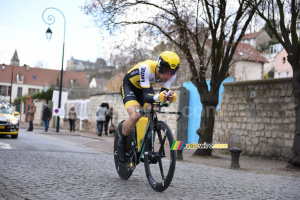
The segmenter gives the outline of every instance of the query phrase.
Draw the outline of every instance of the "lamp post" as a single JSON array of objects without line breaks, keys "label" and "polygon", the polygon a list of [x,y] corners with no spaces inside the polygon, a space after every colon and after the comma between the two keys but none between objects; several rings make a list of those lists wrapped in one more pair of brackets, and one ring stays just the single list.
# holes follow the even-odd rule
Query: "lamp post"
[{"label": "lamp post", "polygon": [[11,84],[10,97],[10,103],[11,105],[12,92],[13,78],[13,73],[14,65],[12,65],[12,69],[11,80]]},{"label": "lamp post", "polygon": [[[64,21],[64,28],[63,43],[62,58],[61,75],[60,79],[59,94],[58,107],[60,110],[61,106],[61,99],[62,91],[63,73],[63,68],[64,56],[65,40],[65,36],[66,22],[64,14],[58,9],[53,7],[49,7],[44,10],[42,16],[44,22],[49,25],[49,28],[47,29],[46,34],[47,39],[50,40],[52,35],[52,32],[50,28],[50,25],[54,23],[55,21],[55,17],[52,15],[48,15],[47,19],[45,21],[44,15],[47,10],[55,10],[59,12],[63,17]],[[60,116],[59,117],[58,115],[57,120],[56,132],[59,132]]]}]

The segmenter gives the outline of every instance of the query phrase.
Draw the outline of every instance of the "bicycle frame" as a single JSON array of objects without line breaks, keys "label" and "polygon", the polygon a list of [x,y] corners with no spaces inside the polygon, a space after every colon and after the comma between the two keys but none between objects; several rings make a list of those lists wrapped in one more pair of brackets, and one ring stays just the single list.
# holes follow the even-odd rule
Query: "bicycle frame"
[{"label": "bicycle frame", "polygon": [[[170,114],[176,114],[180,115],[177,121],[181,118],[181,115],[182,113],[178,111],[169,112],[161,111],[161,108],[164,107],[169,107],[170,105],[169,101],[168,103],[162,104],[164,103],[154,103],[152,107],[151,105],[151,110],[144,110],[141,108],[140,110],[136,110],[136,112],[141,114],[141,116],[144,116],[146,114],[150,114],[149,118],[148,116],[148,122],[145,131],[144,136],[139,149],[136,148],[138,147],[134,148],[137,149],[137,155],[138,157],[137,164],[139,164],[141,160],[144,153],[145,145],[145,139],[148,135],[151,130],[151,146],[153,149],[154,143],[154,137],[156,126],[156,122],[158,121],[157,114],[157,113]],[[134,130],[134,145],[137,145],[137,126]],[[160,108],[157,110],[155,110],[155,108]],[[148,131],[149,129],[150,127],[150,131]]]},{"label": "bicycle frame", "polygon": [[[119,162],[117,151],[117,145],[120,138],[120,134],[122,133],[122,128],[124,121],[120,122],[117,129],[117,133],[115,136],[114,149],[115,155],[114,153],[115,166],[118,174],[121,179],[126,180],[131,176],[136,167],[140,162],[144,162],[146,176],[151,187],[156,191],[161,192],[168,188],[172,180],[174,174],[176,162],[176,153],[169,148],[169,153],[166,152],[169,147],[174,141],[171,129],[164,121],[158,121],[157,113],[170,114],[176,114],[180,115],[178,121],[181,117],[181,112],[177,111],[173,112],[169,112],[161,111],[161,108],[170,106],[170,103],[160,103],[154,102],[150,110],[144,110],[142,109],[135,111],[145,117],[145,122],[143,119],[137,123],[133,132],[127,140],[126,147],[126,162]],[[162,162],[162,158],[169,158],[171,162]],[[159,144],[154,143],[155,137],[158,136]],[[165,146],[167,140],[169,146]],[[138,134],[142,133],[140,138]]]}]

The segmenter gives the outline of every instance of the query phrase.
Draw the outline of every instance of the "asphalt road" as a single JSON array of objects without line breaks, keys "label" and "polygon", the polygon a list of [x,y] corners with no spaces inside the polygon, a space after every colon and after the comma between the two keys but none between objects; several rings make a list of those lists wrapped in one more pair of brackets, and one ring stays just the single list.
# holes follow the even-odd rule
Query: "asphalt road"
[{"label": "asphalt road", "polygon": [[89,138],[83,137],[63,135],[55,135],[37,134],[33,132],[27,132],[23,129],[21,129],[19,134],[18,139],[11,139],[11,136],[0,135],[0,149],[15,149],[19,151],[52,151],[73,152],[92,153],[97,151],[87,148],[81,147],[81,144],[87,142],[95,140]]},{"label": "asphalt road", "polygon": [[145,175],[143,164],[138,165],[130,179],[126,181],[120,179],[117,174],[114,166],[113,155],[84,147],[82,144],[95,139],[89,138],[82,139],[75,136],[54,136],[29,133],[24,133],[16,140],[5,138],[0,138],[1,143],[9,144],[12,149],[0,149],[0,199],[65,199],[185,199],[300,199],[300,179],[298,178],[270,175],[258,174],[250,172],[213,167],[182,162],[177,162],[176,167],[175,175],[169,188],[162,193],[154,191],[149,185]]}]

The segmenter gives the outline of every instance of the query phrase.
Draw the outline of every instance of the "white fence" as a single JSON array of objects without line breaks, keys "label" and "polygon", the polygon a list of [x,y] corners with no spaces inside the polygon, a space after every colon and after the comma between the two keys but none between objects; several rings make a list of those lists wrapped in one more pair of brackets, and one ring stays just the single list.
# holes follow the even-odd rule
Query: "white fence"
[{"label": "white fence", "polygon": [[77,117],[80,121],[79,127],[80,131],[82,127],[82,121],[84,120],[88,120],[90,105],[90,101],[89,99],[87,100],[68,100],[65,105],[66,112],[65,113],[65,118],[68,118],[68,112],[70,109],[72,105],[74,105],[77,115]]}]

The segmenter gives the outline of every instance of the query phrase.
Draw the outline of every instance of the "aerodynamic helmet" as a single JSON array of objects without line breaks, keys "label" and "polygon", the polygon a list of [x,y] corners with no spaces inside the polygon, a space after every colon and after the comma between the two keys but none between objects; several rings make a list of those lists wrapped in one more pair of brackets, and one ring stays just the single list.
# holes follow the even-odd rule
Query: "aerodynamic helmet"
[{"label": "aerodynamic helmet", "polygon": [[163,51],[158,58],[158,72],[162,74],[175,74],[179,67],[180,61],[179,56],[175,53],[171,51]]}]

